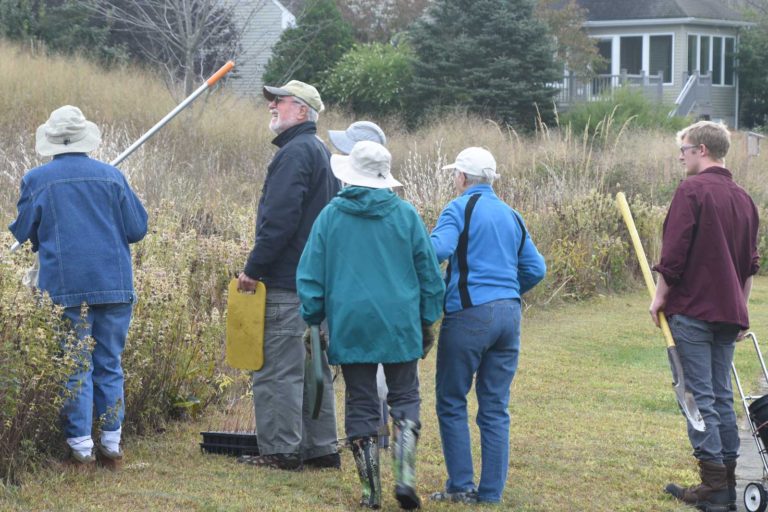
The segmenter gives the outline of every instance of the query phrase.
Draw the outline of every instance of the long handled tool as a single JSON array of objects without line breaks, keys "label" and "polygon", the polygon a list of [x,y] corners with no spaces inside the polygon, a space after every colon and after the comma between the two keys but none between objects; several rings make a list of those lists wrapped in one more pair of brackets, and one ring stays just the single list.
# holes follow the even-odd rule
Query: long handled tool
[{"label": "long handled tool", "polygon": [[[234,61],[228,61],[202,85],[185,99],[122,153],[110,163],[113,166],[117,166],[179,113],[204,92],[215,85],[220,79],[234,68]],[[16,250],[21,244],[17,241],[12,246],[10,250],[12,252]]]},{"label": "long handled tool", "polygon": [[[690,424],[697,431],[705,431],[706,427],[692,394],[686,390],[683,369],[664,312],[659,312],[659,321],[667,346],[667,351],[673,379],[673,386],[679,406]],[[653,300],[656,289],[644,251],[624,193],[619,192],[616,197],[617,205],[628,228],[647,288]]]}]

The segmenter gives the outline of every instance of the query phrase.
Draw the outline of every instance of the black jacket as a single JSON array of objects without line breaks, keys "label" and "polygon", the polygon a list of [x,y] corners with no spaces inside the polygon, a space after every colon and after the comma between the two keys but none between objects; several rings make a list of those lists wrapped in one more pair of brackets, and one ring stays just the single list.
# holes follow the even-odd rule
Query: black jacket
[{"label": "black jacket", "polygon": [[267,288],[296,289],[296,268],[314,222],[320,212],[339,190],[339,181],[333,176],[330,166],[330,153],[326,146],[316,135],[316,123],[307,122],[289,128],[271,142],[280,148],[270,163],[262,189],[257,213],[255,245],[250,254],[244,270],[249,277],[263,281]]}]

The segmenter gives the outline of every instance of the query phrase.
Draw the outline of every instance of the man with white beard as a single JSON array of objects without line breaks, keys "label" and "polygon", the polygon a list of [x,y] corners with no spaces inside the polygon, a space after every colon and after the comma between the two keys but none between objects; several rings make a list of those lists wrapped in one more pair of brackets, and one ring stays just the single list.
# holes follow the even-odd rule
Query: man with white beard
[{"label": "man with white beard", "polygon": [[254,291],[258,281],[263,281],[267,290],[264,342],[264,365],[261,370],[253,372],[252,385],[260,456],[241,456],[240,461],[258,466],[289,470],[301,470],[303,466],[340,469],[335,418],[335,402],[330,369],[323,353],[324,392],[322,408],[318,419],[310,419],[310,404],[305,404],[305,348],[302,338],[306,326],[299,314],[299,299],[296,292],[296,268],[316,217],[339,190],[339,184],[330,169],[330,151],[316,135],[316,122],[324,107],[319,93],[313,86],[293,80],[281,87],[264,86],[263,91],[271,112],[270,129],[277,135],[271,142],[279,148],[268,167],[258,206],[255,243],[237,283],[241,291]]}]

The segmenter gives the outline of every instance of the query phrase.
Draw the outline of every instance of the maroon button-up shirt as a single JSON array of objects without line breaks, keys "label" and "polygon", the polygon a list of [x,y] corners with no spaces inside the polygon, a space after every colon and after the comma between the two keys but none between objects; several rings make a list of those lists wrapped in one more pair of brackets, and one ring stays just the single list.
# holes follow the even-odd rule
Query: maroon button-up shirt
[{"label": "maroon button-up shirt", "polygon": [[725,322],[739,325],[743,330],[749,327],[747,306],[743,293],[743,287],[747,279],[758,271],[759,265],[757,242],[759,218],[757,208],[745,190],[733,182],[731,173],[723,167],[710,167],[684,180],[677,189],[664,222],[661,261],[652,268],[662,274],[670,288],[664,310],[667,315],[681,314],[709,322]]}]

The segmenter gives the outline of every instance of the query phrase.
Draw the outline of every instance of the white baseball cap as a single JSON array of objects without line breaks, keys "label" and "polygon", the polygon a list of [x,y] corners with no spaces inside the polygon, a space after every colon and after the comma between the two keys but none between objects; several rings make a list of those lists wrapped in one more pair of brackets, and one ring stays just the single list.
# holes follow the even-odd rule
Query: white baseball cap
[{"label": "white baseball cap", "polygon": [[458,154],[454,163],[442,167],[443,170],[449,170],[456,169],[468,175],[480,176],[488,178],[498,178],[499,176],[496,172],[496,162],[493,156],[488,150],[478,147],[470,147],[463,150]]}]

